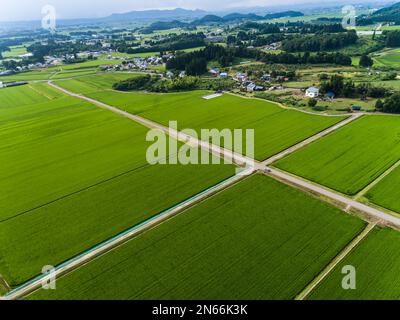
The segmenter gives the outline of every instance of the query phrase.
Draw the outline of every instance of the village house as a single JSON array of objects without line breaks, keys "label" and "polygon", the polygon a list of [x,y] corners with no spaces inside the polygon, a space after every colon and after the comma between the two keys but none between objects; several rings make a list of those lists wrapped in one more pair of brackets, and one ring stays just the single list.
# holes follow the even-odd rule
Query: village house
[{"label": "village house", "polygon": [[214,77],[217,77],[219,74],[219,69],[215,68],[210,70],[209,69],[209,74]]},{"label": "village house", "polygon": [[238,81],[243,82],[247,81],[247,74],[238,72],[235,77],[234,79]]},{"label": "village house", "polygon": [[311,87],[306,90],[305,96],[311,98],[317,98],[319,95],[319,88],[313,87]]},{"label": "village house", "polygon": [[271,81],[271,75],[269,74],[265,74],[259,79],[262,81],[268,81],[266,82]]},{"label": "village house", "polygon": [[208,36],[205,38],[205,42],[208,43],[213,43],[224,42],[225,40],[226,39],[222,36]]}]

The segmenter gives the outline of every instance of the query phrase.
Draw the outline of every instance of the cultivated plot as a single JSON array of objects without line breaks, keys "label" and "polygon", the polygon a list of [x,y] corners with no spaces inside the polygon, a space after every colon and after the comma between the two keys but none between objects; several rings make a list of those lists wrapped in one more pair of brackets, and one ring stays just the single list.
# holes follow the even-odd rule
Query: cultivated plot
[{"label": "cultivated plot", "polygon": [[365,196],[368,200],[385,208],[398,212],[400,212],[400,191],[397,187],[400,183],[400,169],[398,166],[395,170],[388,175],[381,181],[370,190],[368,192]]},{"label": "cultivated plot", "polygon": [[71,97],[63,97],[49,102],[30,105],[24,107],[0,109],[1,122],[0,127],[0,177],[0,272],[12,286],[16,285],[39,273],[44,265],[55,265],[136,224],[178,203],[234,174],[234,166],[222,165],[166,165],[150,166],[146,159],[146,152],[150,142],[144,141],[148,129],[134,122]]},{"label": "cultivated plot", "polygon": [[105,74],[101,74],[92,76],[86,76],[81,78],[77,78],[66,80],[58,81],[56,84],[70,91],[81,94],[87,94],[105,90],[106,89],[112,89],[113,84],[119,81],[134,78],[137,74],[129,73],[109,73]]},{"label": "cultivated plot", "polygon": [[294,298],[346,244],[354,238],[364,226],[364,222],[301,192],[261,175],[254,175],[231,188],[215,196],[107,254],[91,262],[59,280],[55,291],[41,291],[33,295],[32,299],[287,299]]},{"label": "cultivated plot", "polygon": [[28,85],[25,85],[0,89],[0,112],[4,112],[6,109],[11,108],[13,109],[27,105],[44,102],[47,102],[61,95],[57,90],[47,87],[47,88],[40,84],[32,84]]},{"label": "cultivated plot", "polygon": [[355,194],[361,190],[378,177],[400,159],[400,117],[392,116],[366,116],[315,142],[279,161],[273,164],[277,167],[349,195]]},{"label": "cultivated plot", "polygon": [[[201,98],[209,93],[202,91],[168,94],[124,93],[105,91],[88,94],[90,97],[134,114],[138,114],[144,117],[168,126],[169,121],[177,121],[180,129],[190,128],[196,130],[199,134],[201,129],[255,129],[255,157],[259,160],[263,160],[331,126],[346,118],[344,117],[326,117],[307,114],[291,110],[283,109],[273,103],[251,99],[245,99],[230,95],[225,95],[219,98],[207,100]],[[59,86],[63,86],[63,82],[58,82]]]},{"label": "cultivated plot", "polygon": [[[345,258],[314,291],[308,299],[316,299],[325,300],[329,299],[346,300],[352,300],[356,299],[365,300],[385,299],[390,300],[398,300],[400,297],[400,234],[396,231],[389,229],[375,229],[360,243],[358,247]],[[342,273],[343,266],[354,266],[356,273],[356,290],[344,290],[342,286],[342,281],[345,274]]]}]

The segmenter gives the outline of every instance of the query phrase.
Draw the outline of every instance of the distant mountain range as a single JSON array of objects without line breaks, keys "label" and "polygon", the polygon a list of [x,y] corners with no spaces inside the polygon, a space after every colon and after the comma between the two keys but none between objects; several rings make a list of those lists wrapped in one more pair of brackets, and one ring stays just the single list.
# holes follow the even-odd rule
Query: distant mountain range
[{"label": "distant mountain range", "polygon": [[100,20],[104,21],[113,22],[137,21],[156,20],[170,20],[189,19],[193,19],[200,18],[208,14],[206,11],[200,10],[190,10],[179,8],[171,10],[156,10],[134,11],[123,13],[113,14]]},{"label": "distant mountain range", "polygon": [[171,10],[157,10],[135,11],[126,13],[116,14],[100,19],[101,20],[110,22],[139,21],[169,21],[190,20],[195,20],[193,23],[203,24],[209,22],[219,22],[241,20],[257,20],[272,19],[286,17],[293,17],[304,16],[303,12],[293,11],[287,11],[268,14],[266,16],[249,13],[245,14],[236,12],[221,16],[219,15],[213,14],[203,10],[189,10],[178,8]]},{"label": "distant mountain range", "polygon": [[284,11],[286,12],[281,12],[270,14],[264,16],[258,15],[251,13],[247,14],[237,13],[231,13],[224,16],[220,16],[211,14],[207,14],[202,17],[191,22],[183,22],[179,20],[165,21],[158,21],[151,24],[143,30],[146,32],[151,32],[155,30],[165,30],[175,28],[187,28],[210,24],[221,23],[225,23],[239,21],[252,21],[274,19],[288,17],[297,17],[304,16],[303,12],[293,11]]}]

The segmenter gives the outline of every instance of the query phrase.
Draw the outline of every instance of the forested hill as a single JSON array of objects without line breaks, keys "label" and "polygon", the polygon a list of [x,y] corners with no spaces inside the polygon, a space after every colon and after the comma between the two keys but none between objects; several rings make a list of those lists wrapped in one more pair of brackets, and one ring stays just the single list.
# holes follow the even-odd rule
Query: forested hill
[{"label": "forested hill", "polygon": [[370,24],[382,22],[386,23],[390,23],[392,22],[398,24],[400,24],[400,2],[391,6],[383,8],[374,12],[374,13],[369,16],[364,16],[360,17],[359,22],[359,24],[365,25]]}]

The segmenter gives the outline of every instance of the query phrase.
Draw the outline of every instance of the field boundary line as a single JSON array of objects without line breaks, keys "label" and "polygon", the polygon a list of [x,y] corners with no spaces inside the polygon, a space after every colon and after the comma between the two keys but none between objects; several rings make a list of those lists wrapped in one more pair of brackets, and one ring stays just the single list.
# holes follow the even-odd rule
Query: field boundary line
[{"label": "field boundary line", "polygon": [[[236,164],[240,166],[248,166],[253,169],[293,187],[298,188],[307,192],[316,194],[353,209],[357,210],[375,220],[383,221],[388,226],[394,226],[398,229],[400,226],[400,218],[373,207],[367,205],[353,199],[345,195],[331,190],[326,187],[298,177],[287,172],[279,170],[275,168],[268,167],[266,164],[224,148],[198,139],[177,130],[173,130],[153,121],[134,115],[122,110],[93,99],[77,94],[73,93],[54,84],[49,81],[49,85],[68,95],[76,97],[87,101],[102,108],[106,109],[137,122],[147,127],[160,130],[176,139],[184,142],[189,145],[201,148],[220,157],[230,158]],[[363,116],[362,112],[356,114],[357,119]],[[334,132],[335,126],[327,128]],[[343,121],[336,125],[343,125]],[[363,220],[370,221],[362,217]],[[327,202],[326,199],[320,199]]]},{"label": "field boundary line", "polygon": [[253,159],[242,155],[231,150],[206,142],[174,129],[165,126],[137,115],[134,115],[128,112],[80,94],[76,94],[56,85],[49,81],[48,84],[54,88],[66,94],[89,102],[102,108],[113,112],[143,125],[151,129],[157,129],[165,133],[175,139],[185,143],[194,147],[199,147],[219,157],[223,157],[231,159],[239,165],[248,165],[253,168],[257,162]]},{"label": "field boundary line", "polygon": [[46,98],[51,101],[52,99],[53,101],[53,98],[49,96],[35,88],[30,84],[28,84],[28,87],[32,90],[39,94],[40,95],[45,97]]},{"label": "field boundary line", "polygon": [[11,287],[10,286],[4,277],[0,274],[0,285],[3,285],[7,290],[11,290]]},{"label": "field boundary line", "polygon": [[317,275],[295,298],[295,300],[305,300],[320,283],[330,274],[332,270],[350,254],[367,235],[373,230],[376,225],[375,223],[370,223],[349,243],[345,246],[343,250]]},{"label": "field boundary line", "polygon": [[391,173],[397,168],[400,166],[400,160],[399,160],[395,163],[389,168],[384,172],[368,185],[357,194],[356,195],[354,198],[354,200],[359,200],[375,186]]},{"label": "field boundary line", "polygon": [[[268,172],[263,173],[287,184],[329,199],[342,205],[347,206],[367,215],[368,217],[372,218],[376,221],[384,222],[388,226],[395,226],[397,230],[400,226],[400,218],[392,215],[376,208],[365,204],[355,200],[346,195],[340,193],[329,189],[324,186],[301,178],[289,173],[273,168],[268,168]],[[367,219],[363,218],[363,220],[368,221]],[[346,210],[342,209],[340,210],[344,211]]]},{"label": "field boundary line", "polygon": [[[15,300],[23,297],[40,288],[42,284],[51,279],[55,276],[59,277],[74,270],[80,266],[103,254],[107,253],[115,247],[128,241],[149,229],[156,226],[198,203],[242,180],[245,176],[241,174],[236,174],[207,189],[160,213],[107,240],[84,252],[74,257],[55,267],[54,273],[46,273],[39,275],[7,293],[5,296],[0,298],[0,300]],[[255,171],[249,172],[249,175]]]},{"label": "field boundary line", "polygon": [[278,160],[279,160],[304,147],[330,134],[336,131],[354,121],[362,117],[362,114],[355,114],[326,129],[304,140],[273,156],[267,159],[262,162],[263,165],[267,166]]}]

